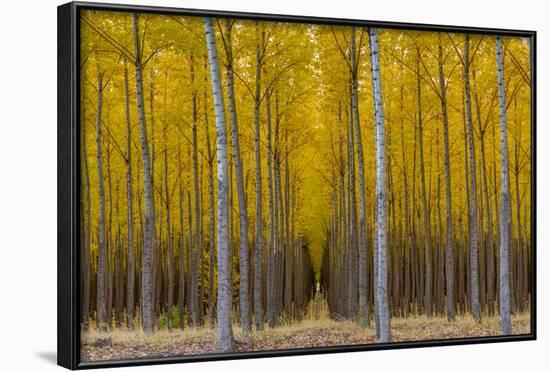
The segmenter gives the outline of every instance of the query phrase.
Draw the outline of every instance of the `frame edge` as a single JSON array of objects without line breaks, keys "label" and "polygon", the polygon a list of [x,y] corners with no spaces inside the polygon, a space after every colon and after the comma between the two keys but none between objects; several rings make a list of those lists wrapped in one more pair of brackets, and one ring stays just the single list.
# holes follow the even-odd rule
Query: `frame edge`
[{"label": "frame edge", "polygon": [[[385,350],[426,347],[434,347],[537,340],[536,251],[536,64],[537,30],[517,30],[482,27],[394,22],[338,18],[316,17],[301,15],[273,14],[146,5],[138,5],[75,1],[58,6],[58,190],[58,334],[57,341],[58,365],[73,370],[184,363],[326,354],[349,352]],[[386,344],[346,345],[335,347],[276,350],[220,354],[181,356],[160,359],[154,358],[80,362],[79,283],[79,207],[78,203],[80,182],[79,151],[79,86],[80,82],[79,61],[79,41],[80,33],[78,15],[80,9],[122,12],[134,11],[157,14],[165,13],[192,16],[208,15],[221,18],[228,17],[251,20],[276,21],[296,23],[306,22],[318,24],[359,25],[369,24],[391,29],[408,29],[433,32],[450,32],[525,37],[531,40],[532,103],[531,140],[532,223],[531,324],[530,334],[508,336],[492,336],[455,339],[403,342]]]},{"label": "frame edge", "polygon": [[74,228],[75,214],[75,208],[73,200],[76,194],[76,180],[75,165],[76,157],[74,152],[76,108],[75,104],[76,96],[76,52],[74,40],[75,34],[75,3],[67,3],[57,7],[57,39],[58,43],[57,62],[57,197],[57,266],[57,365],[73,370],[77,367],[77,350],[75,334],[75,324],[78,324],[77,305],[76,271],[78,267],[76,259],[77,255],[75,243],[76,239]]}]

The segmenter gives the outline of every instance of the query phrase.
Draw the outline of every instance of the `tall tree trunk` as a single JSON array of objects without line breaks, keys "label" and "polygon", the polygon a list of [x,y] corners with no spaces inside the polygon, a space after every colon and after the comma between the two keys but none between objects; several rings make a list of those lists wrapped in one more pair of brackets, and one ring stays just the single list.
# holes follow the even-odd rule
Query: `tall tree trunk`
[{"label": "tall tree trunk", "polygon": [[112,183],[111,160],[111,156],[112,150],[110,141],[107,141],[105,154],[106,156],[107,178],[108,206],[107,231],[106,230],[107,242],[106,267],[106,311],[107,327],[110,329],[112,325],[113,295],[113,278],[114,264],[113,259],[114,255],[113,253],[114,247],[112,223],[113,202],[112,199]]},{"label": "tall tree trunk", "polygon": [[[493,146],[493,154],[492,175],[493,193],[496,197],[493,197],[493,201],[495,213],[494,224],[495,240],[500,246],[500,218],[499,199],[497,196],[499,192],[497,180],[497,146]],[[496,269],[496,285],[497,289],[500,288],[500,271],[498,263],[499,263],[500,249],[495,249],[496,261],[497,262]],[[492,131],[493,143],[496,143],[498,139],[500,133],[497,133],[495,129],[496,125],[492,125]],[[495,293],[496,297],[496,305],[499,309],[500,305],[500,291],[496,289]]]},{"label": "tall tree trunk", "polygon": [[127,148],[126,160],[127,164],[126,178],[127,186],[127,242],[128,246],[127,267],[127,293],[126,300],[127,322],[127,327],[131,330],[135,329],[133,325],[135,305],[134,297],[135,285],[135,259],[134,232],[133,193],[132,166],[132,162],[131,145],[132,141],[130,107],[128,69],[125,61],[124,77],[125,81],[125,100]]},{"label": "tall tree trunk", "polygon": [[293,279],[292,275],[293,255],[293,242],[291,234],[291,216],[290,218],[291,211],[290,180],[288,137],[285,140],[286,149],[285,164],[285,182],[284,186],[285,192],[285,267],[284,290],[284,307],[287,318],[291,318],[292,298],[292,283]]},{"label": "tall tree trunk", "polygon": [[[142,198],[143,192],[139,189],[139,185],[144,184],[140,178],[140,172],[136,172],[138,189],[137,194],[137,207],[139,222],[139,241],[137,245],[136,258],[136,268],[137,278],[136,285],[138,289],[138,295],[137,306],[139,310],[139,314],[140,324],[142,328],[143,322],[143,297],[141,292],[142,284],[143,253],[144,237],[145,233],[144,220],[144,210],[142,207]],[[142,162],[138,157],[137,162],[137,169],[142,169]]]},{"label": "tall tree trunk", "polygon": [[[411,220],[410,212],[409,193],[407,163],[407,157],[404,133],[404,121],[402,116],[400,122],[400,134],[402,146],[401,150],[402,154],[404,193],[404,208],[405,212],[404,216],[405,224],[404,254],[405,258],[404,277],[404,282],[405,286],[404,291],[404,316],[407,317],[409,315],[411,299],[411,286],[413,279],[411,272],[411,241],[413,238],[410,225],[410,218]],[[400,88],[400,112],[403,113],[403,100],[404,96],[403,85]]]},{"label": "tall tree trunk", "polygon": [[352,86],[352,101],[355,132],[356,147],[358,163],[359,210],[359,240],[358,244],[359,256],[359,281],[358,285],[359,295],[359,304],[360,320],[363,326],[369,327],[369,312],[367,294],[367,256],[366,209],[365,186],[364,159],[361,130],[359,116],[358,93],[358,81],[357,77],[358,71],[355,41],[355,27],[352,27],[351,54]]},{"label": "tall tree trunk", "polygon": [[265,34],[261,32],[261,42],[259,35],[259,24],[257,21],[256,26],[257,37],[256,46],[256,78],[255,89],[254,112],[254,142],[255,164],[255,225],[255,241],[254,264],[254,303],[255,325],[256,330],[263,330],[262,295],[262,256],[263,234],[262,190],[261,156],[260,151],[260,96],[262,59],[261,55]]},{"label": "tall tree trunk", "polygon": [[461,266],[463,267],[465,278],[461,278],[463,286],[462,300],[464,313],[470,308],[470,292],[469,259],[468,259],[470,250],[469,249],[471,237],[470,235],[471,219],[471,204],[470,185],[469,162],[468,139],[469,139],[468,132],[466,113],[465,95],[463,93],[462,98],[462,110],[463,132],[464,148],[463,152],[464,156],[464,175],[466,195],[466,217],[467,221],[466,228],[466,235],[460,232],[459,236],[463,237],[464,241],[464,250],[461,257],[465,260]]},{"label": "tall tree trunk", "polygon": [[[378,287],[379,283],[379,255],[378,232],[379,211],[378,186],[377,169],[375,172],[375,191],[374,202],[375,206],[374,211],[374,221],[373,252],[374,257],[373,262],[373,277],[374,275],[373,285],[374,309],[376,334],[376,338],[380,339],[380,307],[378,295],[379,295]],[[375,78],[373,58],[372,41],[371,35],[369,29],[369,50],[371,62],[370,65],[371,79],[371,83],[373,94],[374,129],[375,135],[375,148],[378,149],[378,114],[378,109],[376,100],[374,98],[374,93],[376,89],[375,84]],[[376,162],[379,154],[375,153]]]},{"label": "tall tree trunk", "polygon": [[179,185],[179,296],[178,303],[179,301],[180,322],[179,327],[183,330],[185,326],[184,314],[185,306],[185,252],[184,248],[185,244],[184,211],[183,204],[184,204],[183,187],[181,177],[182,173],[181,154],[181,149],[178,143],[178,173],[180,176],[178,181]]},{"label": "tall tree trunk", "polygon": [[115,188],[116,200],[116,204],[115,208],[116,212],[116,236],[114,245],[115,249],[114,256],[114,295],[115,325],[120,328],[122,321],[123,304],[124,300],[121,282],[122,276],[122,259],[121,255],[122,245],[121,239],[120,214],[119,203],[120,195],[119,191],[120,181],[121,180],[117,179]]},{"label": "tall tree trunk", "polygon": [[[390,303],[390,312],[397,315],[399,314],[398,305],[399,307],[399,289],[397,277],[399,274],[399,256],[398,249],[396,216],[394,184],[392,170],[392,162],[388,156],[387,167],[387,171],[388,187],[390,192],[389,199],[391,218],[391,226],[388,230],[392,233],[390,240],[391,244],[390,249],[390,260],[389,265],[392,271],[392,275],[389,279],[390,287],[389,285],[391,302]],[[388,129],[388,137],[391,137]]]},{"label": "tall tree trunk", "polygon": [[417,150],[418,137],[417,133],[418,129],[415,125],[414,129],[413,156],[412,187],[411,186],[412,197],[411,229],[412,239],[412,244],[411,249],[412,253],[414,286],[414,302],[416,306],[416,313],[420,315],[423,311],[423,288],[420,259],[421,259],[420,251],[418,243],[418,233],[415,226],[420,226],[420,213],[418,210],[418,205],[416,195],[417,189],[416,184],[417,186]]},{"label": "tall tree trunk", "polygon": [[269,226],[268,241],[267,272],[267,311],[268,323],[270,327],[274,327],[276,322],[275,307],[275,295],[274,291],[275,283],[275,257],[277,249],[277,238],[276,231],[277,227],[276,220],[276,215],[277,211],[276,204],[277,196],[274,179],[273,162],[273,151],[271,109],[271,92],[266,93],[266,108],[267,140],[267,175],[268,197],[268,228]]},{"label": "tall tree trunk", "polygon": [[443,61],[443,55],[441,41],[441,35],[438,35],[439,39],[438,52],[439,78],[440,86],[440,94],[444,140],[444,164],[446,199],[446,220],[445,229],[446,233],[445,250],[445,269],[447,317],[449,321],[455,321],[455,316],[454,269],[453,236],[452,221],[451,175],[450,166],[449,134],[449,130],[447,108],[447,97]]},{"label": "tall tree trunk", "polygon": [[[338,275],[339,285],[339,296],[346,292],[343,290],[347,282],[347,278],[341,271],[345,272],[342,266],[342,261],[345,255],[345,251],[347,246],[347,236],[346,232],[348,231],[347,218],[347,211],[346,198],[347,192],[345,184],[346,174],[346,164],[344,160],[344,140],[341,101],[338,101],[338,140],[339,170],[339,188],[340,204],[339,215],[340,219],[339,224],[339,239],[338,244],[339,250],[337,260],[338,269],[339,277]],[[344,301],[338,301],[337,303],[339,315],[343,315],[344,312],[342,306]]]},{"label": "tall tree trunk", "polygon": [[430,215],[427,197],[425,175],[424,153],[423,138],[423,127],[422,108],[421,93],[420,70],[420,50],[418,47],[417,49],[416,72],[417,78],[418,132],[419,154],[420,179],[421,185],[421,196],[423,211],[424,241],[425,274],[424,291],[424,306],[427,317],[432,317],[432,257]]},{"label": "tall tree trunk", "polygon": [[97,276],[97,317],[98,327],[102,332],[107,326],[106,291],[107,251],[106,242],[106,230],[105,226],[106,222],[104,178],[103,171],[103,149],[102,126],[103,92],[103,72],[98,72],[97,86],[98,98],[97,105],[96,128],[97,164],[98,170],[98,191],[99,205],[98,236],[98,253]]},{"label": "tall tree trunk", "polygon": [[464,64],[465,99],[466,115],[468,126],[469,155],[470,175],[470,189],[471,193],[470,218],[470,282],[471,288],[470,292],[471,298],[471,311],[474,318],[479,324],[481,320],[479,294],[479,268],[478,257],[479,233],[478,212],[477,199],[476,162],[474,140],[474,135],[471,102],[471,94],[469,72],[469,35],[465,34],[465,39],[463,60]]},{"label": "tall tree trunk", "polygon": [[[209,207],[209,281],[208,304],[208,320],[210,327],[214,326],[215,310],[214,312],[215,294],[214,278],[215,274],[215,246],[216,242],[215,223],[215,210],[214,187],[214,165],[215,155],[211,146],[208,113],[208,109],[207,90],[205,85],[204,95],[204,120],[206,139],[208,163],[208,188],[210,204]],[[205,84],[207,84],[207,75],[205,72]]]},{"label": "tall tree trunk", "polygon": [[[523,167],[521,163],[520,156],[521,130],[519,129],[514,145],[514,164],[513,171],[515,183],[516,216],[516,226],[515,226],[517,237],[516,249],[517,259],[517,265],[518,271],[516,280],[517,284],[517,289],[513,290],[516,294],[518,298],[518,311],[523,313],[526,299],[524,295],[528,292],[524,288],[524,274],[525,270],[524,265],[524,240],[522,232],[521,209],[522,201],[523,197],[520,199],[520,172]],[[518,122],[517,99],[514,97],[514,121],[516,128],[521,128],[521,123]],[[510,224],[512,224],[512,218],[510,215]],[[525,226],[527,221],[525,218],[524,220]],[[511,230],[510,235],[513,236],[513,232]],[[509,191],[510,195],[511,200],[511,191]],[[510,231],[512,228],[510,225]]]},{"label": "tall tree trunk", "polygon": [[281,291],[283,280],[281,275],[282,261],[282,254],[284,246],[284,227],[283,223],[284,219],[284,215],[283,196],[281,182],[281,171],[280,122],[278,114],[278,95],[275,90],[275,126],[274,159],[274,179],[275,197],[274,201],[275,209],[276,225],[275,234],[277,243],[274,251],[276,259],[275,262],[274,288],[275,298],[275,326],[277,324],[281,309]]},{"label": "tall tree trunk", "polygon": [[[199,166],[199,204],[200,208],[199,227],[199,246],[197,262],[198,272],[197,280],[198,286],[198,325],[202,327],[204,319],[203,318],[205,313],[204,308],[205,304],[204,297],[205,287],[206,289],[205,280],[205,273],[203,269],[205,262],[204,236],[205,236],[204,230],[205,222],[204,224],[203,201],[205,200],[203,182],[206,177],[204,177],[204,156],[201,156]],[[230,248],[230,257],[232,257],[232,239],[231,230],[229,230],[229,237],[228,244]],[[230,180],[231,178],[231,174],[229,174]],[[231,204],[228,205],[231,209]]]},{"label": "tall tree trunk", "polygon": [[153,282],[154,234],[153,187],[152,183],[151,162],[147,137],[147,129],[145,112],[144,107],[143,82],[143,75],[141,57],[141,36],[139,30],[139,21],[138,14],[134,12],[133,19],[135,62],[136,90],[141,141],[143,168],[144,196],[145,200],[145,221],[142,264],[142,305],[143,330],[147,333],[153,332]]},{"label": "tall tree trunk", "polygon": [[[91,246],[91,216],[90,175],[87,149],[86,130],[86,118],[84,109],[85,105],[83,105],[81,136],[82,157],[84,181],[84,198],[83,209],[81,214],[84,219],[82,226],[83,231],[82,254],[82,298],[81,313],[83,328],[88,330],[89,324],[90,300],[91,272],[90,248]],[[82,89],[83,99],[84,102],[84,93],[85,89]]]},{"label": "tall tree trunk", "polygon": [[500,36],[496,36],[496,50],[498,79],[499,101],[500,123],[501,166],[501,208],[500,253],[500,313],[502,333],[506,335],[510,334],[512,330],[510,318],[511,307],[510,302],[510,264],[509,260],[510,246],[511,212],[510,214],[509,165],[508,152],[507,129],[506,101],[505,90],[503,60],[502,41]]},{"label": "tall tree trunk", "polygon": [[390,328],[390,322],[387,291],[387,208],[385,139],[383,100],[380,67],[378,39],[378,28],[370,28],[369,32],[370,36],[370,50],[373,87],[373,95],[375,103],[376,147],[376,184],[377,206],[377,244],[378,246],[376,259],[378,268],[377,272],[376,289],[378,298],[377,303],[380,325],[380,332],[379,341],[383,343],[391,341]]},{"label": "tall tree trunk", "polygon": [[[190,317],[192,309],[193,303],[192,297],[193,293],[192,288],[192,279],[194,268],[193,247],[194,243],[193,221],[192,198],[189,188],[187,192],[188,228],[187,251],[187,285],[188,283],[187,292],[187,310],[189,314],[189,324],[191,327],[192,323]],[[192,184],[191,183],[190,176],[188,180],[188,185]],[[190,153],[187,157],[191,158]],[[191,168],[191,164],[189,164],[189,168]]]},{"label": "tall tree trunk", "polygon": [[[168,161],[168,147],[167,124],[165,121],[164,130],[164,139],[165,143],[164,156],[164,181],[165,193],[166,215],[165,214],[166,222],[166,258],[167,282],[167,326],[170,331],[172,328],[173,292],[174,292],[173,258],[172,231],[171,225],[170,196],[169,182]],[[164,101],[166,101],[166,90],[165,95]]]},{"label": "tall tree trunk", "polygon": [[193,250],[193,268],[191,276],[191,307],[190,312],[192,326],[200,326],[201,318],[199,301],[203,301],[199,296],[199,272],[201,244],[200,234],[201,228],[201,208],[199,196],[200,191],[199,180],[198,147],[198,138],[197,95],[195,84],[194,65],[194,59],[192,55],[190,58],[190,74],[192,90],[192,139],[193,179],[194,213],[195,211],[194,221],[195,225],[194,229]]},{"label": "tall tree trunk", "polygon": [[231,127],[232,143],[234,162],[236,174],[237,192],[239,207],[239,238],[240,252],[239,269],[240,273],[239,292],[239,300],[241,320],[241,326],[245,334],[249,333],[251,329],[250,310],[250,304],[248,292],[249,284],[249,262],[248,229],[247,202],[245,196],[244,180],[240,149],[240,143],[234,89],[233,66],[232,35],[231,37],[232,24],[232,20],[226,18],[226,36],[227,44],[226,48],[227,56],[227,88],[228,96],[229,116]]},{"label": "tall tree trunk", "polygon": [[227,173],[228,169],[225,110],[220,75],[218,58],[213,27],[211,18],[204,18],[205,30],[210,66],[210,73],[216,120],[216,144],[218,163],[217,169],[218,185],[218,281],[218,300],[217,307],[219,352],[231,352],[234,346],[231,317],[232,301],[231,276],[231,258],[229,254],[228,237],[228,197],[229,181]]},{"label": "tall tree trunk", "polygon": [[153,197],[152,213],[153,219],[153,231],[152,244],[153,248],[152,269],[152,285],[153,291],[152,300],[153,326],[158,328],[160,317],[160,290],[161,284],[159,279],[162,268],[160,264],[160,258],[161,254],[160,249],[162,235],[157,232],[157,225],[161,231],[163,225],[161,219],[157,220],[163,209],[156,210],[155,197],[155,171],[156,149],[155,123],[154,104],[155,89],[154,78],[154,69],[150,65],[149,72],[149,109],[151,134],[150,141],[150,150],[151,178]]},{"label": "tall tree trunk", "polygon": [[494,256],[493,233],[492,210],[489,197],[489,188],[486,161],[485,138],[486,128],[482,125],[479,99],[476,93],[474,94],[478,121],[479,125],[481,173],[485,205],[484,207],[487,226],[487,236],[486,241],[487,257],[486,261],[487,269],[486,273],[487,281],[486,285],[488,314],[490,317],[494,317],[494,304],[495,300],[494,289],[494,277],[495,273],[494,266],[495,257]]},{"label": "tall tree trunk", "polygon": [[355,155],[354,126],[353,99],[350,93],[349,119],[348,128],[348,175],[349,203],[348,207],[349,213],[349,240],[347,260],[347,280],[348,284],[347,301],[347,310],[346,315],[352,319],[356,319],[357,309],[357,300],[358,284],[357,269],[356,265],[357,261],[357,244],[358,240],[357,227],[356,188],[355,169]]},{"label": "tall tree trunk", "polygon": [[[516,215],[517,246],[517,250],[518,260],[517,259],[518,273],[517,283],[518,287],[517,292],[519,298],[518,301],[519,311],[523,312],[524,308],[525,292],[522,284],[524,279],[523,276],[523,256],[524,246],[522,233],[521,210],[520,186],[519,182],[520,174],[519,143],[514,143],[514,170],[513,170],[515,182]],[[517,120],[517,111],[516,113],[516,122]],[[514,107],[516,104],[514,101]]]}]

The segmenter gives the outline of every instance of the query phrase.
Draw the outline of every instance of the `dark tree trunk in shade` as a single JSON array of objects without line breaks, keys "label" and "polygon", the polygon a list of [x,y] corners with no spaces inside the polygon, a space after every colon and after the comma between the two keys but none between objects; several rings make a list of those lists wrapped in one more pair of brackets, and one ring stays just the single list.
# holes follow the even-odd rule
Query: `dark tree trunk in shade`
[{"label": "dark tree trunk in shade", "polygon": [[107,327],[106,290],[107,260],[106,223],[105,200],[105,194],[103,168],[103,150],[102,127],[103,91],[103,72],[98,72],[97,89],[98,94],[96,120],[96,139],[97,157],[98,179],[99,218],[98,221],[98,253],[97,276],[97,321],[99,330],[103,330]]},{"label": "dark tree trunk in shade", "polygon": [[243,168],[241,157],[239,130],[237,118],[237,110],[234,90],[232,38],[231,33],[233,25],[231,19],[226,19],[225,23],[226,29],[227,76],[227,87],[229,116],[231,128],[232,145],[237,187],[237,193],[239,208],[239,245],[240,249],[239,270],[239,301],[241,326],[245,335],[251,331],[250,304],[248,289],[249,287],[249,259],[248,236],[248,228],[247,201],[245,195]]},{"label": "dark tree trunk in shade", "polygon": [[126,158],[127,164],[126,177],[127,199],[127,286],[126,304],[127,322],[127,327],[132,330],[134,327],[134,318],[135,302],[134,298],[135,284],[136,259],[134,233],[134,222],[133,201],[134,197],[132,173],[132,129],[130,111],[130,101],[129,82],[127,65],[125,61],[124,77],[125,87],[125,103],[126,125],[126,137],[127,141]]},{"label": "dark tree trunk in shade", "polygon": [[470,287],[470,298],[472,315],[478,323],[481,321],[479,293],[479,225],[478,220],[477,189],[476,161],[474,141],[474,134],[472,114],[471,101],[470,75],[469,68],[470,64],[469,47],[469,35],[466,33],[465,38],[463,60],[464,65],[465,103],[468,132],[469,158],[470,172],[470,198],[471,202],[470,209]]},{"label": "dark tree trunk in shade", "polygon": [[500,128],[501,175],[501,215],[500,248],[500,316],[502,333],[506,335],[510,334],[512,330],[510,318],[511,307],[510,302],[510,233],[511,227],[510,194],[509,187],[510,183],[509,174],[509,168],[507,130],[506,96],[505,91],[502,41],[501,37],[497,36],[496,41],[496,53],[498,80],[499,102]]}]

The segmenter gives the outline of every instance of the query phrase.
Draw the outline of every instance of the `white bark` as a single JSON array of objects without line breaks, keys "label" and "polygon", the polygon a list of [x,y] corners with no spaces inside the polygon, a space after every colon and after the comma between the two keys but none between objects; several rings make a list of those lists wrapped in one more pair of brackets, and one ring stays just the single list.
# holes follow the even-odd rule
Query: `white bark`
[{"label": "white bark", "polygon": [[139,27],[139,19],[137,13],[134,13],[133,19],[136,87],[137,96],[138,114],[140,128],[143,168],[144,195],[145,201],[145,221],[142,264],[143,262],[142,275],[142,322],[143,330],[147,333],[151,333],[153,329],[153,265],[154,249],[153,245],[154,233],[154,210],[153,189],[151,167],[151,161],[147,137],[147,129],[144,105],[143,82],[143,73],[142,69]]},{"label": "white bark", "polygon": [[231,265],[228,242],[228,192],[229,188],[228,169],[227,137],[226,132],[225,110],[220,75],[219,64],[214,33],[211,18],[205,18],[204,22],[210,69],[210,76],[215,110],[217,162],[218,196],[218,238],[217,242],[218,254],[218,300],[217,307],[219,352],[230,352],[234,346],[231,317],[232,301],[231,278]]},{"label": "white bark", "polygon": [[387,205],[386,184],[385,139],[383,102],[379,55],[378,34],[378,28],[370,28],[369,32],[370,40],[370,52],[372,69],[373,93],[375,104],[376,149],[376,184],[377,206],[377,226],[376,230],[377,240],[377,277],[375,281],[377,296],[377,308],[379,316],[380,328],[379,342],[391,342],[387,286]]}]

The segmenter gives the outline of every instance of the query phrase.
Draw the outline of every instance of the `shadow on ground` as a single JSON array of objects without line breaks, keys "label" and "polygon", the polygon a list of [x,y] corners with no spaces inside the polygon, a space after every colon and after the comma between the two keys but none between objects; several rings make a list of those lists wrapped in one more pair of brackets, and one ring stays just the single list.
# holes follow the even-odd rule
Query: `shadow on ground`
[{"label": "shadow on ground", "polygon": [[57,363],[57,353],[53,351],[40,351],[42,352],[37,352],[35,355],[42,359],[44,359],[43,360],[56,365]]}]

